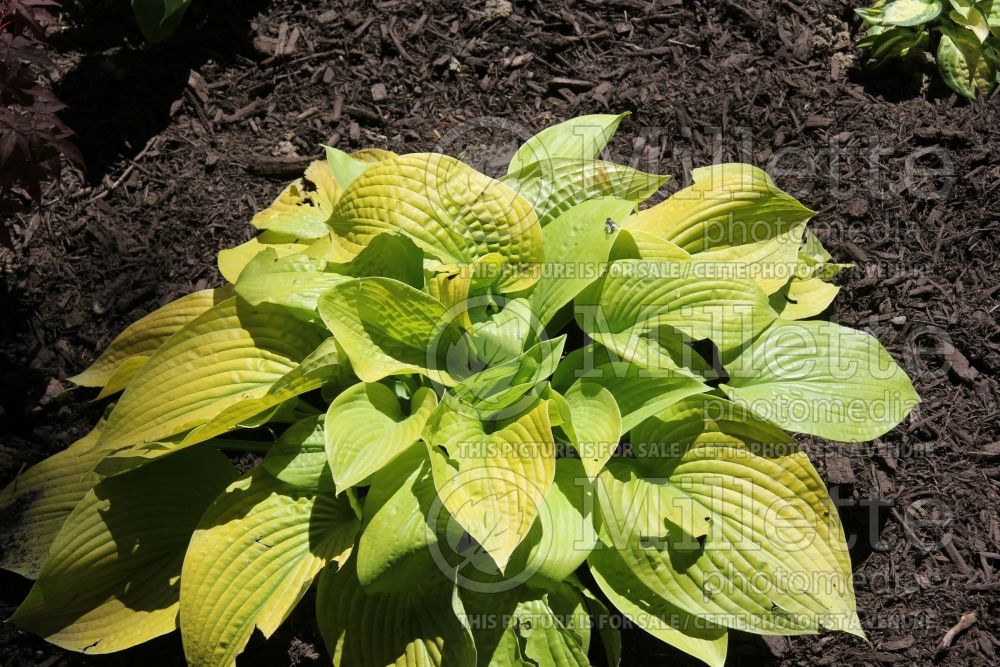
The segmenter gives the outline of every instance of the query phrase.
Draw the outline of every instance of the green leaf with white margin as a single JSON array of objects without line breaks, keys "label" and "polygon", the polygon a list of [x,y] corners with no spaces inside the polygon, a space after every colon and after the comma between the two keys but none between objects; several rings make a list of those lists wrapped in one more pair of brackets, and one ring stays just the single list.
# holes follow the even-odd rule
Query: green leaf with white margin
[{"label": "green leaf with white margin", "polygon": [[89,491],[70,515],[55,539],[39,578],[10,621],[27,628],[59,647],[90,654],[102,654],[122,650],[168,633],[177,628],[178,596],[177,580],[192,531],[213,499],[237,474],[225,456],[209,448],[199,448],[126,475],[106,479]]},{"label": "green leaf with white margin", "polygon": [[504,592],[488,592],[482,593],[463,591],[462,596],[476,643],[478,654],[477,665],[485,667],[528,667],[542,665],[553,667],[589,667],[590,663],[587,656],[590,642],[590,625],[586,601],[581,592],[570,583],[557,582],[547,589],[523,586]]},{"label": "green leaf with white margin", "polygon": [[407,236],[428,255],[444,264],[465,265],[484,255],[497,252],[505,258],[504,271],[498,282],[498,290],[503,293],[521,290],[531,286],[538,276],[522,268],[538,265],[543,259],[541,227],[529,203],[509,187],[476,171],[454,158],[430,153],[400,156],[373,165],[352,183],[337,207],[332,223],[334,232],[347,252],[356,254],[376,236],[383,233],[397,233]]},{"label": "green leaf with white margin", "polygon": [[437,667],[475,664],[476,651],[466,619],[466,615],[454,583],[434,566],[426,568],[406,586],[385,592],[368,592],[360,585],[356,569],[356,558],[352,556],[341,570],[326,568],[320,576],[317,591],[317,623],[335,667],[353,667],[361,665],[408,667]]},{"label": "green leaf with white margin", "polygon": [[179,330],[157,349],[132,381],[113,410],[101,435],[99,446],[104,449],[118,449],[142,442],[166,439],[204,423],[231,405],[263,394],[276,382],[298,365],[323,342],[322,330],[289,318],[285,309],[268,304],[253,307],[236,297],[214,306]]},{"label": "green leaf with white margin", "polygon": [[613,343],[605,342],[605,334],[626,334],[631,331],[647,334],[665,326],[693,340],[710,339],[724,351],[737,347],[760,332],[776,319],[777,315],[771,308],[766,295],[754,281],[737,277],[741,271],[737,265],[724,262],[701,262],[696,258],[686,261],[619,260],[609,265],[607,274],[576,298],[577,319],[584,331],[607,347],[612,347]]},{"label": "green leaf with white margin", "polygon": [[780,290],[771,295],[770,300],[771,305],[782,320],[798,320],[816,316],[823,312],[831,304],[838,294],[841,288],[818,278],[793,278]]},{"label": "green leaf with white margin", "polygon": [[621,432],[625,434],[653,414],[686,397],[708,391],[709,387],[700,380],[679,375],[672,372],[653,369],[646,369],[622,362],[613,362],[600,366],[580,380],[579,384],[595,384],[606,388],[614,397],[622,415]]},{"label": "green leaf with white margin", "polygon": [[419,373],[447,386],[453,386],[457,381],[453,374],[468,374],[469,350],[462,331],[454,320],[450,320],[445,306],[429,295],[399,281],[384,278],[372,277],[351,280],[337,285],[320,297],[319,310],[322,318],[350,359],[355,374],[364,382],[375,382],[391,375]]},{"label": "green leaf with white margin", "polygon": [[374,164],[375,162],[359,159],[331,146],[322,145],[325,150],[327,164],[335,181],[342,190],[346,190],[352,182]]},{"label": "green leaf with white margin", "polygon": [[594,382],[581,382],[576,383],[565,393],[564,397],[569,406],[571,423],[562,426],[576,449],[588,478],[594,479],[617,448],[623,431],[622,416],[614,396],[608,389]]},{"label": "green leaf with white margin", "polygon": [[626,200],[634,203],[645,200],[657,191],[669,178],[639,171],[626,166],[599,160],[579,160],[564,158],[554,158],[527,165],[515,173],[509,174],[500,180],[514,189],[532,204],[543,227],[575,205],[598,198],[614,198]]},{"label": "green leaf with white margin", "polygon": [[928,22],[938,17],[943,9],[943,3],[939,0],[893,0],[885,5],[882,23],[887,25],[902,26],[917,26]]},{"label": "green leaf with white margin", "polygon": [[231,295],[231,289],[222,288],[203,290],[184,296],[164,305],[133,323],[118,335],[98,358],[83,372],[67,379],[78,385],[90,387],[103,387],[113,378],[120,367],[131,359],[137,357],[148,358],[165,340],[196,318]]},{"label": "green leaf with white margin", "polygon": [[570,208],[544,228],[542,233],[546,256],[543,275],[535,285],[529,297],[531,309],[542,326],[547,325],[565,305],[571,302],[585,287],[599,278],[605,268],[620,225],[633,210],[633,202],[614,198],[602,198],[584,202]]},{"label": "green leaf with white margin", "polygon": [[844,327],[831,322],[807,321],[778,321],[748,345],[737,357],[725,365],[731,379],[721,387],[732,400],[746,406],[756,415],[789,430],[842,442],[864,442],[882,435],[900,423],[919,401],[910,379],[875,338],[864,332]]},{"label": "green leaf with white margin", "polygon": [[258,468],[232,483],[207,509],[194,532],[182,566],[180,592],[180,623],[185,655],[189,664],[210,667],[229,667],[245,646],[255,626],[267,637],[271,636],[305,594],[320,570],[342,564],[350,555],[360,523],[347,499],[287,485]]},{"label": "green leaf with white margin", "polygon": [[672,604],[652,591],[633,575],[619,555],[609,550],[591,557],[590,571],[599,587],[618,611],[632,623],[665,643],[701,660],[712,667],[724,667],[728,646],[728,633],[726,629],[706,622]]},{"label": "green leaf with white margin", "polygon": [[950,19],[973,34],[980,44],[984,43],[990,34],[990,27],[986,16],[977,8],[970,8],[967,12],[963,13],[956,11],[952,11],[948,14]]},{"label": "green leaf with white margin", "polygon": [[[644,535],[641,530],[625,531],[618,554],[632,573],[661,597],[715,624],[763,634],[802,634],[828,629],[863,635],[856,613],[849,552],[837,511],[819,475],[791,437],[772,424],[757,419],[739,405],[713,397],[691,397],[644,423],[633,436],[650,447],[650,455],[635,463],[640,479],[668,485],[686,499],[673,504],[694,524],[701,514],[706,534],[696,540],[680,533],[673,518],[654,512],[646,520],[661,522],[658,531]],[[610,493],[598,493],[602,518],[630,506],[628,496],[615,488],[617,480],[602,478]]]},{"label": "green leaf with white margin", "polygon": [[217,262],[219,271],[228,283],[235,284],[244,268],[252,259],[265,250],[273,249],[279,257],[303,253],[310,249],[310,243],[299,239],[293,235],[285,235],[270,231],[265,231],[258,236],[240,245],[219,251]]},{"label": "green leaf with white margin", "polygon": [[772,239],[795,228],[797,224],[811,217],[814,213],[777,187],[764,171],[746,164],[729,163],[691,170],[693,185],[676,193],[661,203],[641,211],[626,222],[625,229],[649,233],[668,240],[690,253],[742,245]]},{"label": "green leaf with white margin", "polygon": [[65,449],[32,466],[16,477],[0,493],[0,508],[4,513],[4,519],[0,526],[0,567],[31,579],[37,579],[51,546],[64,521],[82,499],[103,477],[93,470],[105,453],[95,448],[105,421],[103,417],[94,429]]},{"label": "green leaf with white margin", "polygon": [[335,207],[344,191],[337,183],[328,163],[324,161],[314,161],[306,170],[304,176],[287,186],[268,208],[257,213],[250,222],[254,227],[296,237],[300,239],[316,239],[327,235],[330,231],[329,223]]},{"label": "green leaf with white margin", "polygon": [[512,174],[533,163],[542,162],[556,158],[567,158],[575,160],[590,160],[598,157],[611,139],[620,123],[630,113],[626,112],[619,115],[596,114],[580,116],[546,128],[525,142],[516,152],[510,162],[507,174]]},{"label": "green leaf with white margin", "polygon": [[261,465],[266,471],[279,480],[291,486],[324,493],[333,493],[334,486],[325,448],[325,414],[317,414],[298,421],[285,430],[268,450]]},{"label": "green leaf with white margin", "polygon": [[961,31],[941,26],[942,33],[936,58],[939,69],[945,81],[953,90],[970,99],[975,99],[978,94],[987,94],[995,88],[997,76],[997,65],[996,58],[991,49],[983,48],[971,37],[966,37]]},{"label": "green leaf with white margin", "polygon": [[427,421],[437,405],[437,397],[432,389],[418,388],[411,399],[411,414],[405,415],[396,394],[384,384],[361,382],[345,390],[330,404],[326,417],[326,452],[338,494],[362,482],[387,464],[418,440]]},{"label": "green leaf with white margin", "polygon": [[[441,502],[490,556],[502,572],[514,551],[527,534],[538,513],[555,476],[555,445],[551,430],[547,400],[539,400],[518,418],[505,420],[488,433],[485,424],[442,404],[425,428],[424,438],[430,452],[435,483]],[[447,458],[441,449],[447,450]]]}]

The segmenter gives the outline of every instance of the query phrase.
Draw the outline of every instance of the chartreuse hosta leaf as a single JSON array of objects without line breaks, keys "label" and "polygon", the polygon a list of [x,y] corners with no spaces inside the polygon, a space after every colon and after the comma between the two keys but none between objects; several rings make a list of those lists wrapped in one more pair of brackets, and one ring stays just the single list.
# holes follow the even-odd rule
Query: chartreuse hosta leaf
[{"label": "chartreuse hosta leaf", "polygon": [[570,208],[583,202],[606,197],[628,200],[634,204],[651,196],[667,181],[668,177],[645,173],[622,165],[598,160],[582,160],[566,158],[554,158],[532,163],[501,179],[530,202],[538,214],[540,224],[544,227]]},{"label": "chartreuse hosta leaf", "polygon": [[325,414],[307,417],[289,426],[268,450],[262,462],[263,468],[277,479],[291,486],[313,491],[318,491],[326,493],[335,491],[331,471],[326,453]]},{"label": "chartreuse hosta leaf", "polygon": [[588,285],[598,279],[603,272],[620,225],[633,209],[633,202],[615,198],[602,198],[584,202],[570,208],[548,225],[542,232],[547,254],[543,274],[529,296],[529,306],[541,325],[548,325],[558,312]]},{"label": "chartreuse hosta leaf", "polygon": [[180,624],[185,653],[190,665],[228,667],[242,650],[256,626],[267,637],[273,633],[307,591],[316,575],[326,566],[334,570],[350,556],[360,522],[346,498],[337,499],[331,494],[317,494],[282,482],[263,470],[256,470],[235,481],[218,496],[200,519],[184,558],[180,592]]},{"label": "chartreuse hosta leaf", "polygon": [[943,9],[943,4],[941,0],[892,0],[885,5],[881,22],[888,25],[905,26],[913,26],[925,23],[937,17]]},{"label": "chartreuse hosta leaf", "polygon": [[86,653],[107,653],[125,649],[176,629],[179,597],[177,581],[191,534],[208,505],[237,475],[225,456],[209,448],[199,448],[128,474],[104,480],[87,493],[66,520],[53,543],[51,551],[32,590],[10,620],[65,648]]},{"label": "chartreuse hosta leaf", "polygon": [[696,257],[686,261],[619,260],[609,265],[607,274],[586,291],[577,302],[577,319],[584,331],[607,347],[616,347],[617,336],[633,332],[643,337],[661,327],[668,327],[693,340],[710,339],[724,351],[738,346],[768,326],[777,316],[768,303],[767,295],[752,280],[735,277],[741,271],[732,264],[724,262],[700,262]]},{"label": "chartreuse hosta leaf", "polygon": [[425,429],[424,438],[429,447],[435,484],[442,503],[463,528],[478,542],[502,571],[516,548],[526,536],[553,481],[555,470],[555,447],[550,425],[547,401],[538,399],[518,417],[505,420],[488,432],[486,424],[451,407],[448,402],[442,403]]},{"label": "chartreuse hosta leaf", "polygon": [[546,128],[525,142],[516,152],[509,165],[508,173],[513,174],[531,164],[562,158],[574,160],[591,160],[597,157],[604,149],[622,121],[629,113],[617,115],[597,114],[581,116],[559,124]]},{"label": "chartreuse hosta leaf", "polygon": [[773,239],[795,228],[798,224],[812,216],[813,212],[786,193],[777,188],[769,176],[760,169],[744,164],[721,164],[692,171],[693,184],[658,204],[640,212],[626,223],[626,229],[649,233],[664,238],[690,253],[741,245]]},{"label": "chartreuse hosta leaf", "polygon": [[946,29],[942,27],[942,33],[936,57],[939,69],[945,82],[954,90],[967,98],[974,99],[978,94],[991,92],[996,85],[998,66],[996,56],[991,48],[980,45],[972,35],[956,29]]},{"label": "chartreuse hosta leaf", "polygon": [[457,381],[453,374],[460,374],[469,367],[469,351],[462,330],[450,317],[443,304],[429,295],[396,280],[374,277],[349,280],[332,287],[319,299],[319,311],[323,320],[347,354],[355,374],[365,382],[375,382],[391,375],[419,373],[443,384],[454,385]]},{"label": "chartreuse hosta leaf", "polygon": [[328,162],[318,161],[313,163],[307,168],[304,177],[289,185],[274,201],[270,207],[256,214],[251,222],[254,227],[286,235],[291,235],[301,239],[315,239],[324,236],[330,232],[329,222],[336,203],[344,193],[343,188],[338,184]]},{"label": "chartreuse hosta leaf", "polygon": [[878,437],[897,425],[920,401],[908,377],[877,340],[868,334],[829,322],[813,321],[778,321],[752,342],[734,359],[725,365],[731,379],[722,387],[729,396],[760,417],[790,430],[843,442],[862,442]]},{"label": "chartreuse hosta leaf", "polygon": [[454,582],[449,576],[431,565],[422,570],[413,579],[389,592],[369,592],[359,583],[355,557],[351,557],[341,569],[327,567],[320,576],[317,591],[317,623],[336,667],[352,667],[359,665],[393,665],[399,667],[434,667],[475,664],[476,651],[461,600]]},{"label": "chartreuse hosta leaf", "polygon": [[469,626],[474,636],[478,654],[478,665],[500,667],[529,667],[535,665],[550,665],[556,667],[587,667],[591,664],[587,656],[590,643],[590,620],[585,597],[573,584],[559,582],[546,589],[523,586],[509,591],[480,593],[464,591],[462,595]]},{"label": "chartreuse hosta leaf", "polygon": [[[125,390],[101,434],[99,444],[103,449],[119,449],[140,442],[166,439],[204,423],[230,405],[263,394],[279,379],[292,370],[323,342],[322,331],[288,318],[288,311],[265,303],[255,307],[236,297],[218,304],[187,324],[157,349]],[[208,357],[212,364],[202,363]]]},{"label": "chartreuse hosta leaf", "polygon": [[[111,383],[115,383],[115,391],[120,390],[130,381],[136,371],[163,342],[190,322],[231,295],[231,289],[221,288],[201,290],[172,301],[133,323],[120,333],[87,370],[68,379],[78,385],[90,387],[103,387]],[[118,374],[124,364],[130,364],[130,373]],[[137,361],[139,366],[132,366]]]},{"label": "chartreuse hosta leaf", "polygon": [[[665,178],[598,159],[623,116],[595,114],[545,130],[521,147],[503,179],[492,179],[451,157],[367,149],[349,155],[333,148],[253,220],[261,235],[218,256],[225,285],[173,301],[131,326],[76,381],[102,398],[123,391],[91,434],[21,474],[0,493],[0,566],[39,580],[13,619],[63,647],[90,653],[117,650],[179,628],[188,663],[194,667],[232,667],[256,628],[270,636],[315,584],[317,622],[334,665],[579,667],[591,663],[594,616],[610,666],[618,665],[622,645],[605,600],[653,635],[712,666],[725,662],[728,628],[766,634],[792,634],[834,629],[860,634],[843,531],[820,479],[783,428],[843,442],[877,437],[899,422],[918,400],[908,379],[872,337],[826,322],[804,320],[825,312],[839,288],[830,282],[843,268],[805,227],[812,213],[752,166],[727,164],[692,171],[694,184],[653,207],[640,208]],[[926,44],[928,29],[879,22],[915,20],[923,8],[900,1],[863,12],[875,50]],[[992,57],[995,37],[985,42],[941,12],[953,35]],[[987,4],[952,1],[964,22],[996,14]]]},{"label": "chartreuse hosta leaf", "polygon": [[622,568],[665,602],[719,625],[765,634],[796,634],[833,629],[862,634],[854,607],[850,560],[835,507],[805,454],[780,429],[755,419],[740,407],[719,399],[691,399],[667,409],[632,435],[649,456],[636,463],[623,462],[600,476],[597,486],[601,520],[599,531],[605,549],[595,550],[590,563],[614,587],[615,575]]},{"label": "chartreuse hosta leaf", "polygon": [[350,185],[337,207],[331,225],[346,251],[357,253],[374,237],[383,233],[398,233],[408,236],[430,257],[446,264],[464,265],[487,253],[497,252],[507,260],[499,286],[501,293],[528,288],[536,279],[532,272],[523,270],[543,261],[541,230],[537,215],[528,202],[509,187],[474,170],[458,160],[437,154],[412,154],[374,164]]},{"label": "chartreuse hosta leaf", "polygon": [[429,388],[418,388],[411,399],[409,415],[404,414],[398,398],[388,386],[377,383],[360,383],[345,390],[332,402],[326,415],[326,451],[335,485],[338,493],[361,483],[418,440],[427,421],[437,405],[437,395]]},{"label": "chartreuse hosta leaf", "polygon": [[6,517],[0,525],[0,567],[36,580],[49,551],[50,547],[64,521],[90,489],[103,478],[93,470],[104,454],[96,446],[104,422],[103,418],[92,431],[62,451],[34,465],[19,475],[0,492],[0,508]]}]

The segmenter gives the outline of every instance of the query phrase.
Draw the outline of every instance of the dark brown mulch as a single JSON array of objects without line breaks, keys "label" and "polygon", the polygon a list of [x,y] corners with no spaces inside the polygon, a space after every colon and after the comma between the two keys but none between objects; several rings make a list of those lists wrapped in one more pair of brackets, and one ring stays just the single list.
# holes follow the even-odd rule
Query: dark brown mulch
[{"label": "dark brown mulch", "polygon": [[[19,249],[4,271],[0,326],[0,483],[69,442],[97,418],[98,409],[75,393],[55,398],[63,378],[82,369],[127,323],[182,293],[218,282],[214,254],[251,236],[247,221],[321,144],[462,153],[488,171],[497,167],[496,152],[531,130],[580,113],[631,110],[614,147],[615,156],[684,180],[687,168],[720,160],[753,160],[819,213],[813,222],[839,260],[856,262],[831,316],[874,332],[911,373],[924,402],[909,421],[871,446],[808,445],[839,499],[852,542],[859,610],[871,643],[839,634],[767,640],[734,632],[730,664],[996,664],[1000,593],[1000,427],[998,421],[1000,250],[1000,94],[973,104],[958,100],[918,63],[875,74],[858,68],[850,41],[857,24],[848,1],[808,0],[797,2],[591,0],[503,3],[311,2],[197,3],[181,32],[167,44],[143,49],[125,14],[101,4],[67,16],[68,30],[54,41],[62,52],[57,94],[72,106],[68,118],[88,159],[88,175],[49,190],[43,211],[13,218]],[[75,665],[180,664],[179,641],[171,636],[120,657],[85,659],[60,652],[7,624],[0,629],[0,665]],[[313,664],[306,642],[317,641],[307,615],[267,644],[256,640],[240,664]],[[624,633],[625,665],[687,664],[681,655],[634,630]],[[28,584],[6,574],[0,581],[0,613],[9,614]],[[940,650],[941,637],[969,611],[979,620]],[[485,116],[507,119],[515,126],[470,121]],[[919,521],[934,517],[949,520],[935,529]]]}]

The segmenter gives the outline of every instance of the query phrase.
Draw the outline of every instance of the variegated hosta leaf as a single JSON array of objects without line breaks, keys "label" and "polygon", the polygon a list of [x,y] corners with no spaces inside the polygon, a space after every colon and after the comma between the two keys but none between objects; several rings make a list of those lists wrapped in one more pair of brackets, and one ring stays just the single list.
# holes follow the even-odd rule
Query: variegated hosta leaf
[{"label": "variegated hosta leaf", "polygon": [[231,405],[262,394],[316,349],[323,340],[321,330],[291,319],[283,308],[267,304],[254,307],[236,297],[218,304],[187,324],[156,350],[130,384],[110,415],[99,442],[101,449],[118,449],[146,441],[166,439],[204,423]]},{"label": "variegated hosta leaf", "polygon": [[923,24],[937,17],[941,12],[943,8],[942,0],[892,0],[885,5],[881,22],[886,25],[905,26],[915,26]]},{"label": "variegated hosta leaf", "polygon": [[261,464],[263,469],[279,480],[291,486],[331,494],[335,489],[326,453],[325,422],[325,415],[319,414],[302,419],[286,429],[273,445],[269,448]]},{"label": "variegated hosta leaf", "polygon": [[733,277],[740,269],[732,264],[720,262],[700,262],[696,258],[688,261],[619,260],[610,265],[607,274],[578,297],[575,303],[577,320],[585,331],[607,347],[616,347],[615,336],[634,334],[644,337],[662,327],[668,327],[692,340],[711,339],[723,351],[735,348],[767,327],[777,316],[768,303],[767,295],[751,280]]},{"label": "variegated hosta leaf", "polygon": [[692,170],[694,184],[676,193],[661,203],[640,212],[626,223],[626,229],[653,234],[672,242],[687,252],[693,253],[770,240],[793,229],[796,225],[812,216],[813,212],[776,187],[768,175],[760,169],[744,164],[722,164]]},{"label": "variegated hosta leaf", "polygon": [[315,239],[324,236],[330,232],[329,222],[337,202],[344,193],[343,189],[339,186],[327,161],[315,161],[307,168],[303,177],[286,187],[268,208],[256,214],[250,223],[256,228],[296,237],[300,239]]},{"label": "variegated hosta leaf", "polygon": [[789,281],[783,288],[771,295],[769,300],[772,307],[782,320],[798,320],[816,316],[823,312],[834,300],[841,288],[818,278],[811,278],[801,279],[796,277]]},{"label": "variegated hosta leaf", "polygon": [[559,667],[589,667],[588,653],[591,627],[586,600],[573,584],[557,581],[551,587],[539,588],[525,586],[501,593],[492,592],[480,593],[465,591],[461,594],[478,653],[477,665],[497,667],[529,667],[540,665]]},{"label": "variegated hosta leaf", "polygon": [[[130,325],[119,334],[91,366],[81,373],[67,379],[78,385],[92,387],[103,387],[111,381],[122,366],[134,358],[141,357],[145,360],[171,336],[187,324],[231,295],[231,290],[224,288],[202,290],[177,299],[161,307]],[[128,378],[119,378],[117,384],[120,390],[139,368],[130,368],[131,374]]]},{"label": "variegated hosta leaf", "polygon": [[629,570],[621,556],[608,549],[604,549],[590,558],[590,571],[596,583],[614,606],[631,622],[665,643],[701,660],[712,667],[724,667],[728,648],[728,633],[726,628],[712,624],[678,607],[654,592]]},{"label": "variegated hosta leaf", "polygon": [[528,202],[507,186],[478,172],[454,158],[435,154],[412,154],[376,163],[353,182],[338,205],[332,223],[334,231],[348,252],[358,253],[373,237],[383,233],[398,233],[408,236],[427,254],[445,264],[465,265],[484,255],[496,252],[505,257],[504,273],[497,285],[501,292],[522,290],[532,285],[537,278],[530,269],[543,260],[541,229],[535,213]]},{"label": "variegated hosta leaf", "polygon": [[103,418],[93,430],[64,450],[32,466],[18,476],[0,492],[0,506],[5,518],[0,524],[0,567],[31,579],[37,578],[51,546],[64,521],[82,499],[103,477],[93,470],[104,454],[95,447],[105,422]]},{"label": "variegated hosta leaf", "polygon": [[362,382],[344,390],[331,404],[326,415],[326,451],[337,492],[342,492],[361,483],[407,449],[418,440],[427,421],[437,405],[437,395],[429,388],[418,388],[412,397],[409,415],[404,414],[398,398],[392,390],[383,384]]},{"label": "variegated hosta leaf", "polygon": [[265,250],[270,249],[274,250],[278,257],[282,257],[307,252],[311,246],[309,240],[303,241],[292,235],[285,235],[270,231],[265,231],[258,236],[240,245],[219,251],[217,260],[219,271],[228,283],[235,284],[243,270],[252,259]]},{"label": "variegated hosta leaf", "polygon": [[998,66],[996,56],[989,46],[979,44],[972,35],[959,30],[942,27],[943,31],[936,56],[936,62],[944,80],[953,90],[970,99],[975,99],[978,94],[987,94],[996,86]]},{"label": "variegated hosta leaf", "polygon": [[338,284],[323,295],[319,302],[320,315],[349,358],[355,374],[364,382],[375,382],[391,375],[419,373],[445,385],[454,385],[461,376],[469,374],[469,349],[461,329],[450,317],[444,305],[429,295],[396,280],[374,277],[357,279]]},{"label": "variegated hosta leaf", "polygon": [[824,321],[778,321],[750,343],[738,356],[725,365],[731,379],[722,387],[731,399],[745,406],[756,415],[790,430],[844,442],[862,442],[878,437],[896,426],[920,402],[909,378],[877,340],[867,333]]},{"label": "variegated hosta leaf", "polygon": [[626,587],[633,576],[662,601],[719,625],[765,634],[798,634],[830,629],[862,634],[856,614],[849,555],[836,509],[816,471],[791,438],[774,427],[757,421],[738,407],[718,399],[688,399],[647,422],[635,437],[643,442],[650,456],[641,463],[618,461],[596,480],[601,519],[599,533],[606,549],[596,550],[590,561],[612,587],[617,586],[616,573],[627,569],[621,583]]},{"label": "variegated hosta leaf", "polygon": [[618,115],[596,114],[577,117],[546,128],[525,142],[516,152],[509,164],[508,173],[512,175],[530,164],[561,158],[584,161],[597,158],[605,148],[622,120],[629,114],[628,112]]},{"label": "variegated hosta leaf", "polygon": [[356,568],[356,557],[351,557],[340,571],[328,566],[320,575],[317,591],[317,620],[321,634],[336,667],[446,667],[450,665],[470,665],[475,663],[476,650],[466,620],[466,615],[454,583],[442,572],[432,567],[421,572],[406,585],[386,592],[368,592],[359,583]]},{"label": "variegated hosta leaf", "polygon": [[176,629],[179,597],[177,580],[192,531],[213,499],[237,474],[224,456],[209,448],[200,448],[127,474],[104,480],[86,494],[67,519],[58,534],[36,584],[10,620],[37,633],[58,646],[80,652],[101,654],[122,650]]},{"label": "variegated hosta leaf", "polygon": [[547,401],[539,400],[518,418],[505,419],[489,433],[485,424],[451,408],[443,402],[425,429],[424,438],[429,447],[434,478],[440,500],[456,520],[486,551],[502,572],[514,550],[527,534],[553,481],[555,470],[555,451]]},{"label": "variegated hosta leaf", "polygon": [[532,312],[543,326],[548,325],[562,308],[569,303],[588,285],[600,278],[607,264],[609,254],[617,236],[619,226],[633,209],[633,202],[614,198],[601,198],[581,203],[565,211],[543,230],[546,255],[543,274],[529,296],[529,303]]},{"label": "variegated hosta leaf", "polygon": [[346,499],[287,485],[259,468],[231,484],[208,508],[194,532],[182,566],[180,592],[180,626],[188,664],[207,667],[230,667],[247,643],[255,626],[268,638],[286,618],[323,568],[334,569],[349,557],[360,522]]},{"label": "variegated hosta leaf", "polygon": [[[599,160],[581,160],[565,158],[554,158],[532,163],[501,179],[532,204],[543,227],[572,207],[586,201],[598,198],[613,198],[631,201],[634,206],[654,194],[670,177],[645,173],[626,166]],[[546,259],[550,257],[546,243]]]}]

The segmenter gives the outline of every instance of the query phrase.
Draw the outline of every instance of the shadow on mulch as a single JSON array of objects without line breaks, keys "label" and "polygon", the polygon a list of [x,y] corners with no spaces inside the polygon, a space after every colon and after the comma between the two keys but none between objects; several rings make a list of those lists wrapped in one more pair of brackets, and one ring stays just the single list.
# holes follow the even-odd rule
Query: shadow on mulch
[{"label": "shadow on mulch", "polygon": [[254,50],[250,22],[268,4],[267,0],[226,0],[222,2],[193,3],[179,29],[165,41],[147,45],[137,29],[129,7],[124,3],[74,3],[67,7],[71,29],[52,37],[53,46],[61,51],[82,49],[87,52],[77,66],[65,74],[55,87],[56,94],[69,107],[60,116],[77,134],[76,141],[86,160],[86,177],[92,183],[99,183],[112,164],[134,156],[170,123],[172,105],[184,95],[190,72],[198,69],[210,60],[220,63],[242,62],[248,64],[261,55]]}]

